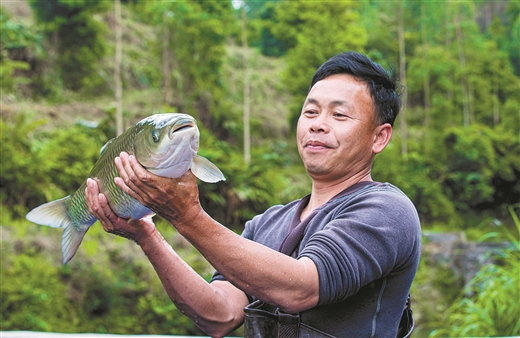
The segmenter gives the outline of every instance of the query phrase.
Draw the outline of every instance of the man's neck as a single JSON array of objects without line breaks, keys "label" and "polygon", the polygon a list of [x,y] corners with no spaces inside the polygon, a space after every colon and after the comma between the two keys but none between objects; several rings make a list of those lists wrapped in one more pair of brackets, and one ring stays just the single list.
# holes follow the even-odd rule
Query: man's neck
[{"label": "man's neck", "polygon": [[300,217],[302,221],[307,216],[315,209],[325,204],[335,196],[346,189],[359,182],[366,181],[372,181],[370,173],[365,173],[367,174],[353,176],[345,179],[334,181],[322,181],[313,179],[312,188],[310,198]]}]

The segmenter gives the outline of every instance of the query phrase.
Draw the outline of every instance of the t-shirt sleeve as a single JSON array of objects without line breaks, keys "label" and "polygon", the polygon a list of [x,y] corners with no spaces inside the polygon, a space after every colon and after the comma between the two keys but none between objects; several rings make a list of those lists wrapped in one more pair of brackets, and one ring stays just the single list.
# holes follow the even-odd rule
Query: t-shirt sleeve
[{"label": "t-shirt sleeve", "polygon": [[362,287],[379,278],[408,268],[415,263],[414,259],[416,251],[420,249],[420,225],[416,210],[410,200],[400,192],[385,191],[381,193],[365,193],[355,197],[353,201],[343,208],[335,211],[331,221],[322,229],[313,234],[305,246],[300,251],[299,257],[308,257],[313,260],[318,269],[320,286],[320,294],[319,305],[341,301],[358,292]]}]

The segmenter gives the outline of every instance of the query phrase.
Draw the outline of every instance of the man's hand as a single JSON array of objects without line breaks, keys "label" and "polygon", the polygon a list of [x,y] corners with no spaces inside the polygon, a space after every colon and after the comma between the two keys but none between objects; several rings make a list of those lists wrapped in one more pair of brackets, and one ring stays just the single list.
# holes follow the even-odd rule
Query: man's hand
[{"label": "man's hand", "polygon": [[183,220],[192,219],[203,211],[199,201],[199,195],[196,177],[189,171],[181,177],[177,179],[172,179],[158,176],[153,174],[142,167],[135,157],[123,152],[114,161],[121,177],[115,177],[115,182],[120,188],[142,204],[172,223],[174,225],[178,222],[183,223]]},{"label": "man's hand", "polygon": [[138,220],[131,220],[119,217],[113,212],[108,203],[106,196],[99,192],[99,188],[97,182],[94,180],[89,178],[87,181],[87,186],[85,190],[86,202],[89,208],[90,213],[98,219],[102,225],[104,230],[108,232],[131,240],[139,244],[140,240],[148,235],[156,229],[151,216]]}]

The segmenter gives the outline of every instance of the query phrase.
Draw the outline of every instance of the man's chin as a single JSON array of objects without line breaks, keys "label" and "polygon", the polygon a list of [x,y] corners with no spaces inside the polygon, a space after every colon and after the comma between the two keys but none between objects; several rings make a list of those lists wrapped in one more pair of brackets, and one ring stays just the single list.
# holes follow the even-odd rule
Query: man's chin
[{"label": "man's chin", "polygon": [[317,177],[325,175],[330,173],[330,169],[323,166],[324,165],[320,163],[316,163],[314,164],[307,164],[306,166],[306,170],[308,174],[312,177]]}]

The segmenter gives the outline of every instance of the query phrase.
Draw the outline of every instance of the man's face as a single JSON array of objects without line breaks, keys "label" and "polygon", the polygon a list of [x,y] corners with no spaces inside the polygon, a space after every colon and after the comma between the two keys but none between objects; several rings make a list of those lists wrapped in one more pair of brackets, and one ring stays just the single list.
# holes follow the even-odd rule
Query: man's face
[{"label": "man's face", "polygon": [[299,152],[308,173],[314,180],[331,181],[346,179],[370,169],[374,153],[373,146],[376,139],[378,126],[374,123],[374,112],[373,103],[367,85],[350,75],[346,74],[336,74],[317,82],[311,89],[304,103],[297,127],[297,139]]}]

